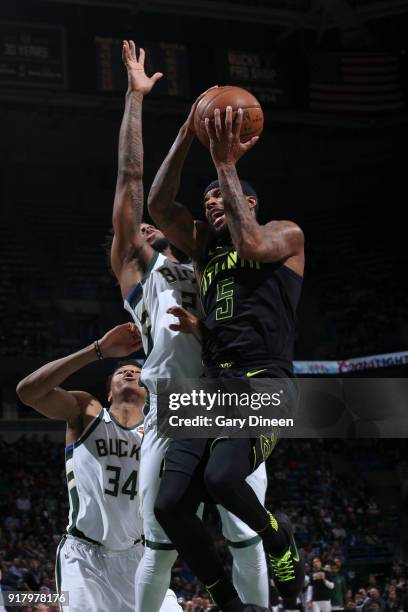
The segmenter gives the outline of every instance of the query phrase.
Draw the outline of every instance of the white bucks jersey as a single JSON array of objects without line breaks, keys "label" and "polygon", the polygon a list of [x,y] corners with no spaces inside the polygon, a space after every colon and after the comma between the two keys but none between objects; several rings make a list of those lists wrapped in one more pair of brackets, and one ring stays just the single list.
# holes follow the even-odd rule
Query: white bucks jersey
[{"label": "white bucks jersey", "polygon": [[141,333],[146,359],[142,370],[141,381],[151,393],[157,394],[156,379],[161,378],[172,379],[197,378],[202,374],[201,344],[193,334],[174,331],[169,328],[170,324],[177,323],[177,319],[166,311],[173,306],[182,306],[199,318],[202,318],[202,311],[192,264],[179,264],[156,252],[141,282],[134,287],[125,300],[124,307],[131,315]]},{"label": "white bucks jersey", "polygon": [[137,490],[137,476],[139,465],[139,456],[143,432],[141,424],[128,428],[121,425],[104,407],[99,414],[88,426],[75,444],[66,448],[66,471],[70,503],[69,524],[66,530],[72,535],[89,539],[103,545],[112,550],[122,550],[128,548],[141,538],[142,529],[138,511],[139,505]]}]

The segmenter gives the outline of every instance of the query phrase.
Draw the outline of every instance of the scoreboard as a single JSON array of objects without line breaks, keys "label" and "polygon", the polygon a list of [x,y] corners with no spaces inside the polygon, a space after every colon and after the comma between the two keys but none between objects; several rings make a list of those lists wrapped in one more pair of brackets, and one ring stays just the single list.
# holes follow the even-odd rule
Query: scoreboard
[{"label": "scoreboard", "polygon": [[[191,94],[190,87],[189,66],[187,50],[184,44],[159,42],[157,43],[147,43],[142,45],[146,52],[145,68],[148,75],[158,71],[164,74],[163,78],[159,80],[152,91],[152,95],[158,95],[189,99]],[[98,90],[104,92],[123,92],[127,86],[126,70],[121,60],[122,48],[122,41],[116,38],[96,37],[97,68],[98,74]]]},{"label": "scoreboard", "polygon": [[36,88],[65,89],[67,85],[65,36],[64,28],[44,25],[4,22],[0,22],[0,84],[25,87]]},{"label": "scoreboard", "polygon": [[[152,97],[188,100],[213,83],[236,85],[247,89],[256,96],[264,108],[293,108],[295,99],[294,80],[286,58],[268,50],[245,50],[218,45],[213,48],[213,61],[209,61],[208,50],[193,44],[188,46],[181,42],[154,41],[142,43],[146,51],[146,73],[150,75],[160,70],[164,76],[157,83],[152,91]],[[66,33],[64,27],[8,22],[0,22],[0,85],[23,88],[46,88],[50,90],[67,89],[68,81]],[[70,87],[81,93],[123,94],[127,87],[127,75],[122,60],[122,40],[115,36],[97,36],[91,33],[83,42],[83,47],[74,44],[73,32],[68,29],[67,37],[72,46],[69,50]],[[83,76],[91,71],[94,76],[91,81]],[[190,74],[190,64],[197,68]]]},{"label": "scoreboard", "polygon": [[[248,90],[255,95],[264,106],[282,107],[287,106],[288,100],[287,92],[284,85],[284,72],[275,54],[265,51],[224,50],[224,57],[223,74],[219,76],[225,79],[227,84],[240,86]],[[217,53],[219,58],[222,51],[218,48]]]}]

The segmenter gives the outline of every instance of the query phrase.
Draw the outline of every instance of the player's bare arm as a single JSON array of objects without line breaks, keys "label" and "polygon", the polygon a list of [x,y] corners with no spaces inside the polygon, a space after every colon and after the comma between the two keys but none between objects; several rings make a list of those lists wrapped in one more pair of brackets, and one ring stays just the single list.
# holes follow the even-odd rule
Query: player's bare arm
[{"label": "player's bare arm", "polygon": [[140,49],[138,58],[134,42],[125,40],[123,43],[122,58],[127,70],[128,78],[128,89],[126,95],[125,108],[119,135],[118,162],[118,172],[113,211],[113,221],[114,237],[111,250],[111,265],[120,285],[123,297],[127,294],[134,285],[143,275],[153,255],[153,250],[143,237],[140,230],[140,225],[142,221],[144,197],[143,188],[143,152],[142,129],[142,107],[144,96],[150,92],[156,82],[162,77],[162,73],[156,73],[151,77],[146,76],[144,68],[145,52]]},{"label": "player's bare arm", "polygon": [[46,364],[20,381],[17,387],[17,393],[21,401],[48,418],[66,421],[72,435],[78,437],[86,425],[86,418],[91,419],[99,413],[101,405],[91,394],[81,391],[66,391],[61,386],[67,378],[87,365],[102,358],[109,357],[125,357],[142,348],[140,337],[135,324],[127,323],[115,327],[109,331],[98,341],[72,354]]},{"label": "player's bare arm", "polygon": [[259,137],[254,137],[246,143],[242,143],[239,138],[242,122],[242,109],[238,109],[235,119],[233,120],[231,107],[227,107],[225,121],[221,120],[219,108],[215,110],[213,123],[206,119],[205,123],[210,142],[210,149],[213,161],[217,170],[220,189],[222,194],[226,221],[230,230],[231,238],[239,256],[244,258],[264,262],[283,262],[299,274],[303,275],[304,263],[304,238],[302,230],[295,223],[288,221],[273,221],[265,225],[260,225],[257,221],[242,190],[236,168],[237,161],[257,143]]},{"label": "player's bare arm", "polygon": [[185,122],[182,126],[168,154],[157,172],[148,197],[148,205],[149,213],[156,224],[163,232],[169,241],[188,255],[194,257],[197,251],[198,245],[197,227],[189,210],[175,200],[179,189],[181,175],[185,160],[195,136],[194,123],[194,116],[197,105],[209,89],[196,99]]}]

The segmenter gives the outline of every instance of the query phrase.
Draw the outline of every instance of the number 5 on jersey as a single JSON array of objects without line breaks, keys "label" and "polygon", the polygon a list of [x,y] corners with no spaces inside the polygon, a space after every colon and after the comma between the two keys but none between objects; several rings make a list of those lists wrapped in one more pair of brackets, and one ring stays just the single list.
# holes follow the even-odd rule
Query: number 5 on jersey
[{"label": "number 5 on jersey", "polygon": [[222,320],[230,318],[233,316],[233,305],[234,283],[234,279],[235,278],[231,277],[226,279],[220,280],[217,284],[217,296],[216,300],[219,305],[216,310],[216,320]]}]

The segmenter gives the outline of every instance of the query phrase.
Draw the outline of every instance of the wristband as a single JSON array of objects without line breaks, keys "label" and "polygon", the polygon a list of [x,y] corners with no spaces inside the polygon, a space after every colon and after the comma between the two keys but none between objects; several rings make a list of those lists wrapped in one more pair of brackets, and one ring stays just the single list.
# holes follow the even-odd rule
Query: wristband
[{"label": "wristband", "polygon": [[103,356],[99,345],[99,341],[97,340],[95,340],[93,344],[95,352],[99,360],[102,360],[103,358]]}]

